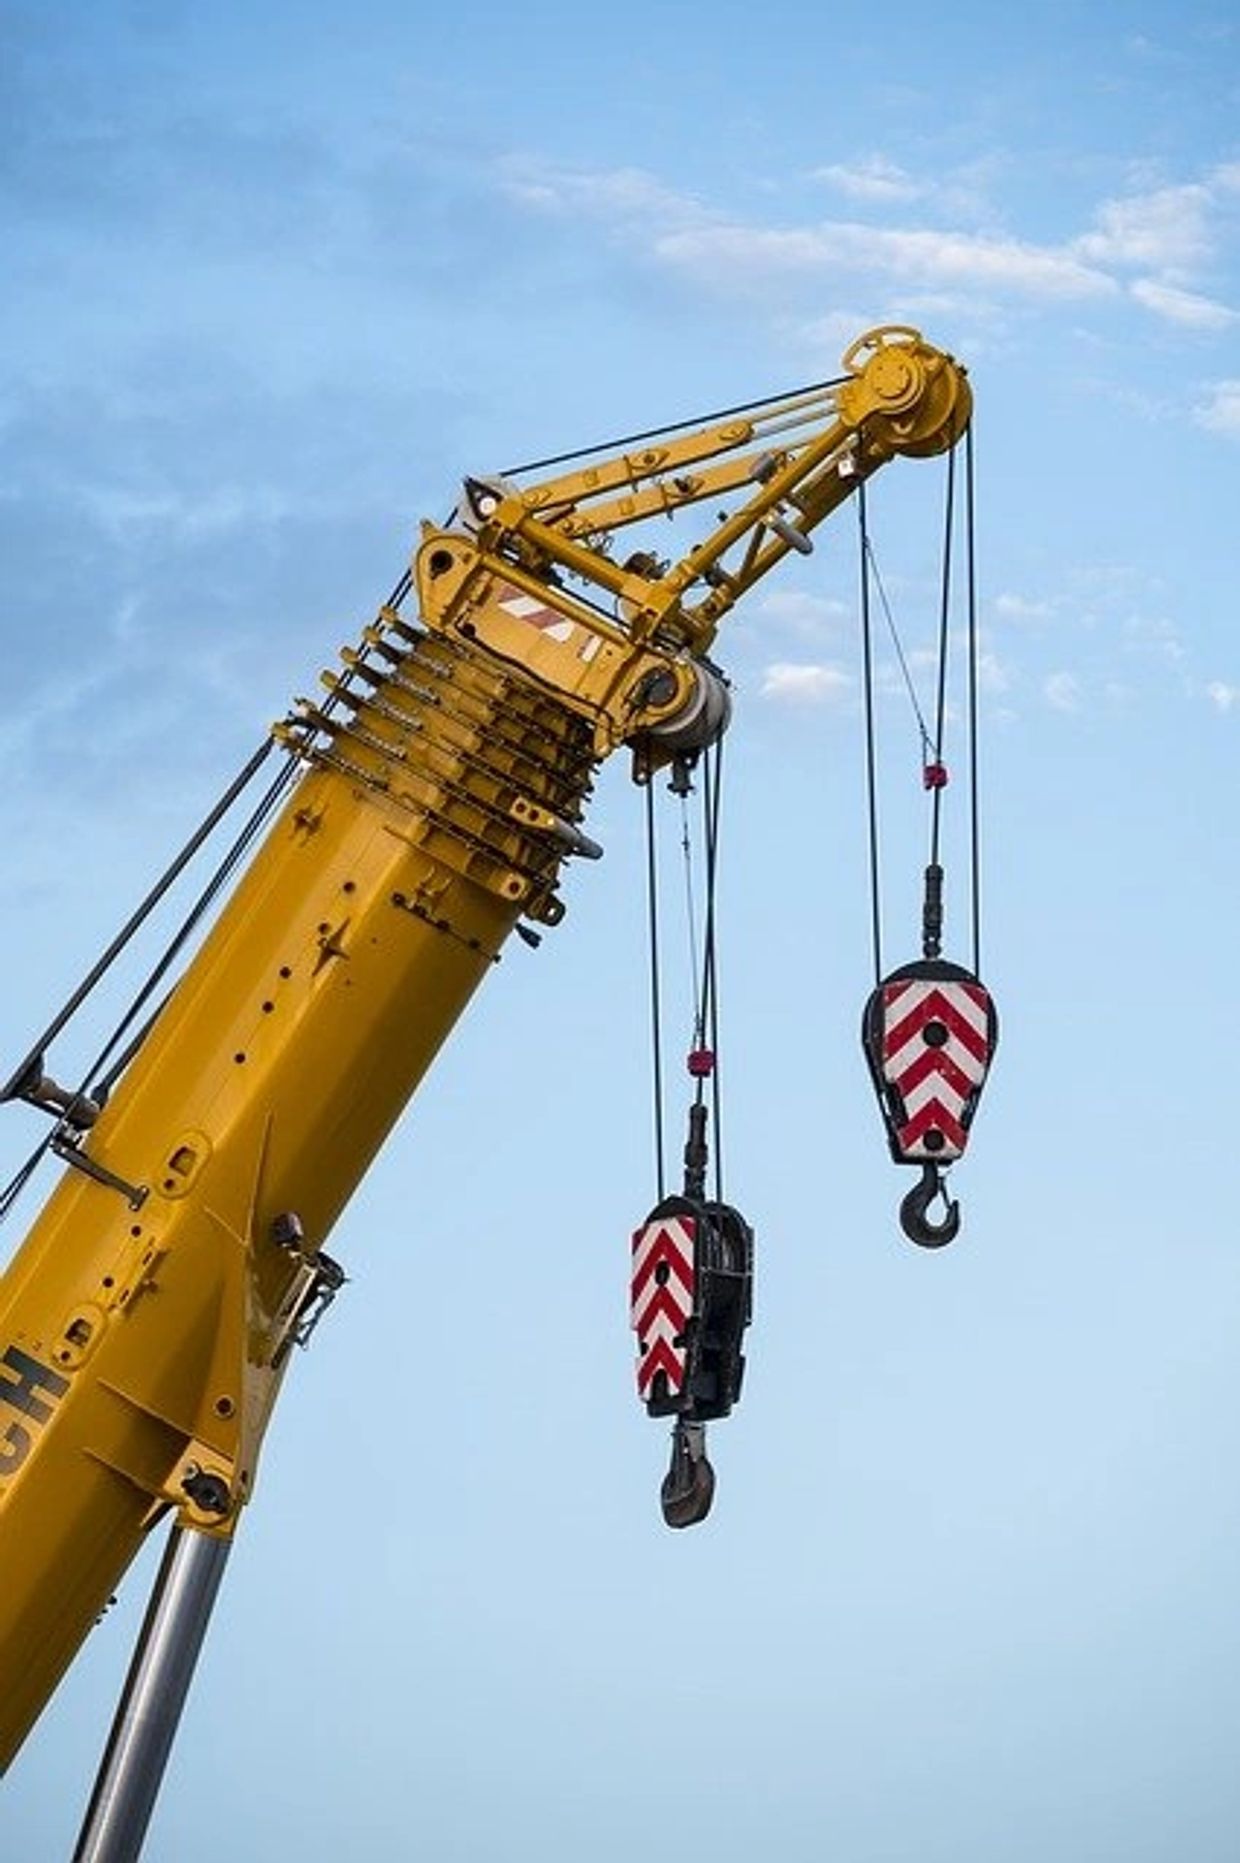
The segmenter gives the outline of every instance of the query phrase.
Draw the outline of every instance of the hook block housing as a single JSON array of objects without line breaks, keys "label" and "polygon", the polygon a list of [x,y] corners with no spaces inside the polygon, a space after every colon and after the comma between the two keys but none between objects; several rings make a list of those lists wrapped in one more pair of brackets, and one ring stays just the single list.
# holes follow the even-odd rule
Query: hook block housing
[{"label": "hook block housing", "polygon": [[695,1423],[727,1417],[740,1394],[745,1362],[740,1345],[752,1314],[753,1230],[732,1206],[674,1194],[658,1204],[632,1238],[631,1323],[638,1340],[637,1389],[651,1417],[677,1415]]},{"label": "hook block housing", "polygon": [[946,1165],[963,1156],[977,1105],[998,1042],[998,1017],[992,997],[972,972],[941,959],[924,959],[892,972],[870,995],[863,1015],[862,1042],[884,1119],[892,1157],[898,1163]]}]

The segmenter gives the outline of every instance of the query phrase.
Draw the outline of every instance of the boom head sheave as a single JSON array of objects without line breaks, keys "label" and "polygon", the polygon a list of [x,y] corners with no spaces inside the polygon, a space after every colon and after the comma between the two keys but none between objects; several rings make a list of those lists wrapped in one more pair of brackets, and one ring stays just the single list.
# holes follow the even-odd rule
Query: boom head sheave
[{"label": "boom head sheave", "polygon": [[[458,634],[524,671],[592,721],[600,757],[624,743],[637,749],[639,773],[718,737],[729,716],[725,683],[708,658],[721,622],[737,601],[791,552],[809,554],[814,530],[880,467],[898,456],[925,457],[950,450],[968,426],[973,401],[964,368],[908,326],[888,325],[867,332],[845,354],[843,380],[746,406],[708,424],[648,435],[628,450],[590,453],[564,474],[523,486],[518,475],[470,479],[448,526],[425,524],[414,566],[424,621],[433,630]],[[660,554],[667,520],[714,500],[717,521],[675,561]]]}]

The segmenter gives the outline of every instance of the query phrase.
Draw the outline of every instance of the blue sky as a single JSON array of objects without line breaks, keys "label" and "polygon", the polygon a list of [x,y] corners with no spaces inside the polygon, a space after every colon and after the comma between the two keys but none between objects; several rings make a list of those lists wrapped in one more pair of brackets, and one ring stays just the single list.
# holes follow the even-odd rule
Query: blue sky
[{"label": "blue sky", "polygon": [[[983,672],[984,968],[1004,1021],[1001,1054],[956,1184],[966,1227],[942,1255],[911,1250],[855,1033],[869,981],[854,527],[844,518],[732,619],[719,647],[738,697],[729,745],[721,936],[729,1191],[758,1229],[759,1281],[745,1404],[713,1437],[720,1497],[707,1527],[670,1536],[656,1513],[667,1439],[633,1397],[624,1290],[628,1233],[651,1203],[640,800],[619,764],[603,780],[592,824],[607,858],[570,874],[565,926],[492,978],[334,1236],[352,1282],[289,1379],[150,1840],[152,1863],[278,1854],[474,1863],[777,1858],[783,1863],[1235,1863],[1240,1835],[1234,1732],[1240,1707],[1240,1279],[1231,1105],[1240,659],[1235,596],[1240,407],[1240,24],[1225,6],[780,8],[457,9],[160,3],[4,8],[2,379],[5,705],[0,741],[8,878],[0,1036],[11,1055],[26,1045],[292,693],[305,690],[396,581],[422,515],[443,516],[462,472],[487,471],[833,374],[848,343],[877,321],[911,322],[966,361],[975,389]],[[142,1605],[139,1568],[5,1782],[0,1849],[68,1854]],[[934,620],[942,468],[913,462],[883,474],[871,497],[877,552],[923,698]],[[886,652],[879,667],[889,962],[915,956],[923,808],[910,707]],[[962,783],[949,790],[948,954],[964,955]],[[13,1168],[39,1128],[13,1108],[2,1125]],[[57,1057],[70,1075],[107,1019],[107,1003]]]}]

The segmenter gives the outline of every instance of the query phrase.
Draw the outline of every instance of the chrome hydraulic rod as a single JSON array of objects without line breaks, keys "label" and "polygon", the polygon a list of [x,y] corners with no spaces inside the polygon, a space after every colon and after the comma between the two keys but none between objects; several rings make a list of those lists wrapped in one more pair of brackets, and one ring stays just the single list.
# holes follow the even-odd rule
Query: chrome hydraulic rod
[{"label": "chrome hydraulic rod", "polygon": [[73,1863],[137,1863],[232,1542],[174,1527],[168,1541],[73,1858]]}]

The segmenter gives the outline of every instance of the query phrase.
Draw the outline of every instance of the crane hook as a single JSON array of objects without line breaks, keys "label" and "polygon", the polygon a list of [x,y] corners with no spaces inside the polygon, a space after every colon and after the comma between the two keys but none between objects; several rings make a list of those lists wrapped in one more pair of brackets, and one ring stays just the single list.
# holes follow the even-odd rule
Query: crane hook
[{"label": "crane hook", "polygon": [[705,1453],[705,1429],[701,1423],[688,1421],[678,1415],[673,1430],[670,1468],[661,1485],[660,1498],[664,1521],[669,1527],[682,1528],[701,1522],[708,1515],[713,1500],[715,1485],[714,1471]]},{"label": "crane hook", "polygon": [[[923,1163],[921,1180],[902,1200],[900,1207],[900,1222],[905,1235],[919,1247],[938,1248],[952,1242],[960,1227],[959,1201],[948,1197],[945,1181],[937,1164],[927,1160]],[[945,1208],[942,1222],[935,1223],[928,1220],[928,1207],[936,1196],[942,1196]]]}]

